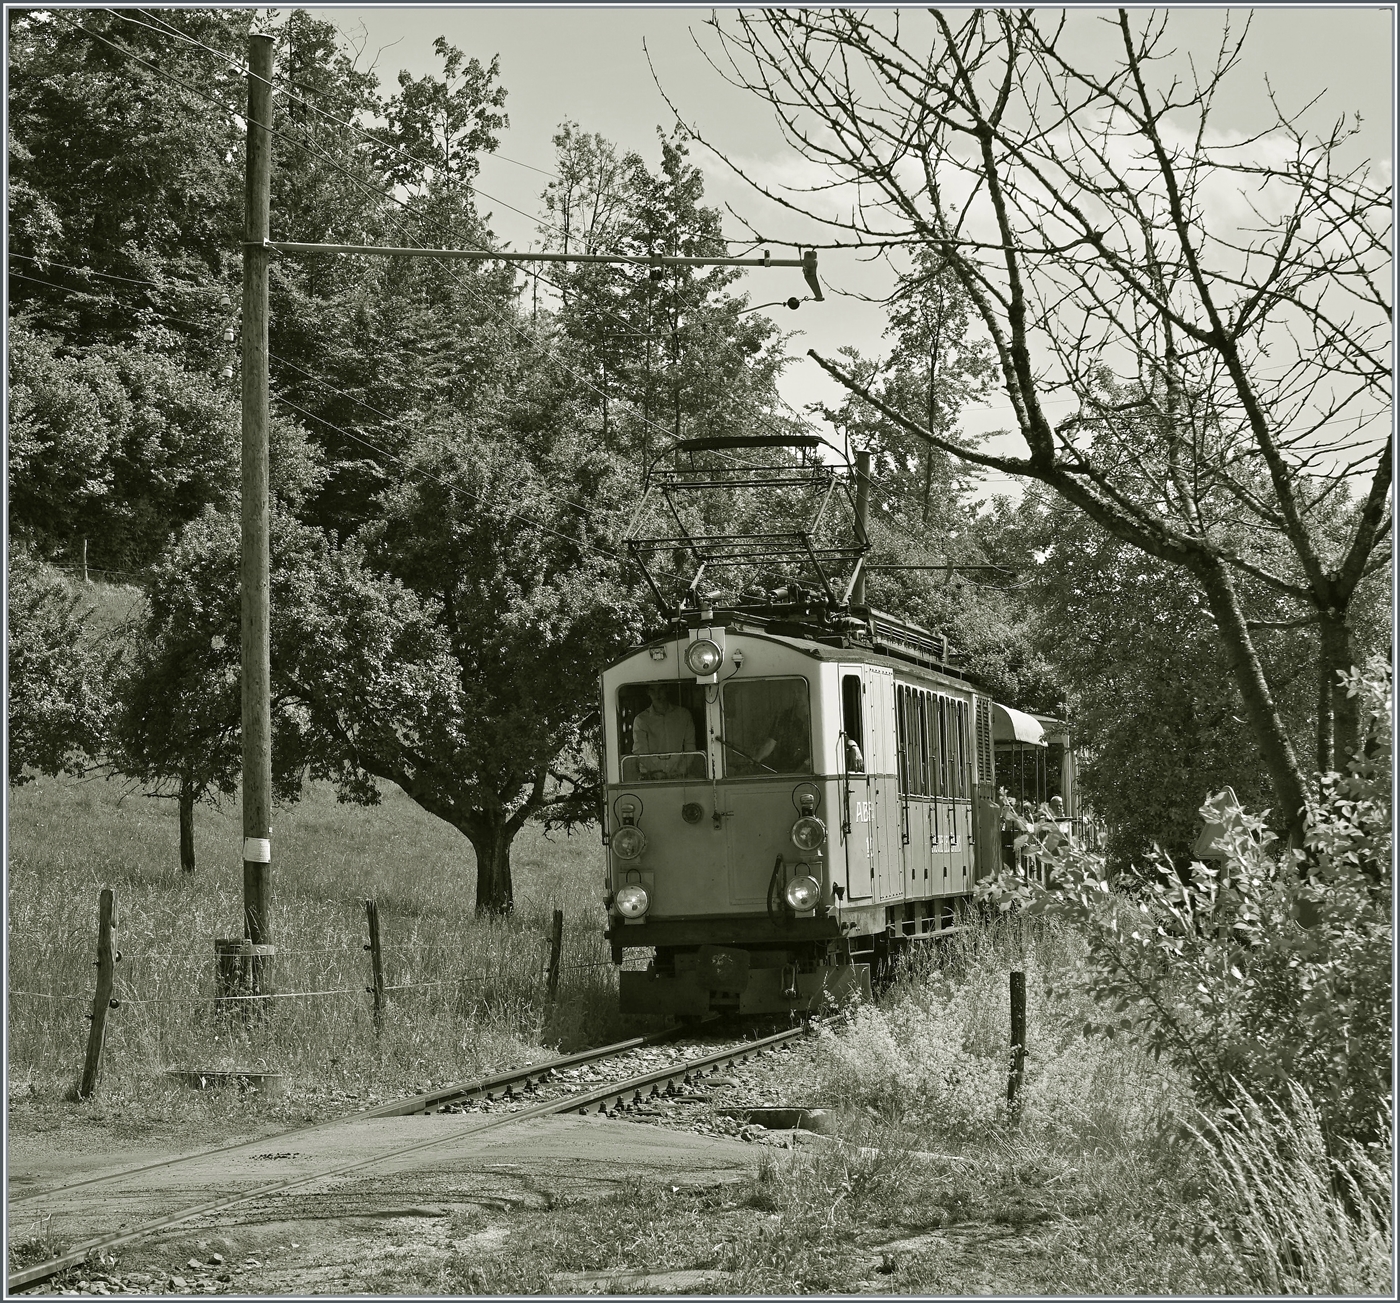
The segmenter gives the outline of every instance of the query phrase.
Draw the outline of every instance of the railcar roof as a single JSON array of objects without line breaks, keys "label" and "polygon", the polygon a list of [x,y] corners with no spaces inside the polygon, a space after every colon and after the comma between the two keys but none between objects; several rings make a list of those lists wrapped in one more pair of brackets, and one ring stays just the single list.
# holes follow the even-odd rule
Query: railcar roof
[{"label": "railcar roof", "polygon": [[[740,623],[723,625],[727,635],[777,643],[802,653],[818,661],[869,664],[886,667],[906,676],[969,690],[981,690],[973,678],[954,669],[940,670],[858,645],[836,646],[807,637],[755,630]],[[640,644],[606,669],[611,670],[652,646],[669,645],[681,637],[674,629]]]}]

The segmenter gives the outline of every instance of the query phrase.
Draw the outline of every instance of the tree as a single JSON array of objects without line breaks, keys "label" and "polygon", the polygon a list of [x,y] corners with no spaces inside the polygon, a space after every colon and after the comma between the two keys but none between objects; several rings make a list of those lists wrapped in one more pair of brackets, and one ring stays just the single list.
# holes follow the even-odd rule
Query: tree
[{"label": "tree", "polygon": [[514,905],[510,857],[512,840],[532,817],[565,823],[595,817],[597,792],[595,677],[639,632],[640,620],[622,579],[623,560],[609,550],[630,494],[613,464],[581,433],[563,434],[533,456],[505,431],[452,416],[436,421],[411,461],[412,475],[381,494],[382,516],[338,549],[326,551],[293,571],[297,588],[282,599],[299,614],[287,631],[287,674],[306,711],[317,749],[311,772],[335,781],[347,798],[372,803],[379,798],[374,779],[393,781],[421,806],[463,832],[476,852],[478,913],[502,913]]},{"label": "tree", "polygon": [[[1350,131],[1341,123],[1316,138],[1280,107],[1271,132],[1245,140],[1213,130],[1212,111],[1238,60],[1242,39],[1226,27],[1214,58],[1171,81],[1165,15],[1149,15],[1139,26],[1121,9],[1114,23],[1118,54],[1103,71],[1068,53],[1074,37],[1036,10],[934,13],[926,20],[842,11],[786,10],[738,16],[731,30],[716,24],[732,78],[772,104],[793,146],[857,189],[849,218],[811,212],[866,246],[927,246],[956,276],[992,342],[1025,456],[999,456],[962,448],[889,404],[874,404],[913,435],[974,465],[1044,482],[1116,537],[1193,575],[1210,611],[1293,842],[1302,839],[1303,774],[1240,604],[1241,575],[1274,589],[1316,628],[1316,749],[1319,769],[1354,747],[1359,724],[1337,676],[1354,662],[1352,603],[1362,579],[1388,564],[1390,436],[1373,434],[1389,407],[1389,186],[1342,162]],[[1262,567],[1227,541],[1241,519],[1286,541],[1286,567]],[[1233,189],[1252,214],[1244,223],[1219,215],[1212,201],[1221,185]],[[1355,433],[1353,454],[1338,460],[1329,447],[1338,428]],[[853,392],[871,395],[838,365],[816,359]],[[1075,410],[1057,424],[1047,406],[1062,394]],[[751,182],[792,208],[803,201]],[[1320,528],[1335,509],[1345,528]],[[1364,488],[1352,498],[1346,484],[1359,475]]]},{"label": "tree", "polygon": [[65,579],[20,550],[11,552],[7,581],[7,707],[6,766],[9,785],[17,786],[33,779],[27,768],[49,775],[85,773],[105,749],[110,702],[109,683],[115,655],[85,640],[82,603]]},{"label": "tree", "polygon": [[[117,682],[112,725],[112,761],[121,773],[146,786],[150,795],[175,797],[178,805],[180,867],[187,873],[196,868],[193,815],[195,803],[234,795],[242,775],[240,641],[241,602],[239,559],[241,531],[239,516],[208,509],[189,525],[178,540],[149,571],[145,611],[134,627],[130,654]],[[278,676],[272,701],[274,797],[284,802],[297,799],[306,762],[300,721]],[[283,511],[276,514],[274,558],[278,571],[284,569],[296,527]],[[278,625],[284,625],[288,614],[279,611]],[[288,586],[279,572],[278,587]]]},{"label": "tree", "polygon": [[480,170],[479,153],[495,151],[500,141],[496,133],[509,126],[509,118],[503,111],[507,91],[499,83],[499,55],[484,67],[478,58],[468,58],[441,35],[433,43],[434,52],[443,62],[443,76],[414,78],[406,71],[399,73],[399,93],[390,100],[387,111],[388,125],[381,154],[384,171],[396,185],[410,188],[429,183],[447,191],[468,188]]},{"label": "tree", "polygon": [[[1055,678],[1069,687],[1070,711],[1081,756],[1080,788],[1105,830],[1104,850],[1115,872],[1143,863],[1154,847],[1185,863],[1200,828],[1198,810],[1205,796],[1229,785],[1250,809],[1267,803],[1271,785],[1201,592],[1185,570],[1164,564],[1099,528],[1063,499],[1034,485],[1015,509],[1001,515],[1000,542],[1022,575],[1030,638],[1054,668]],[[1281,604],[1273,594],[1247,584],[1241,602],[1269,681],[1276,685],[1280,713],[1296,745],[1306,740],[1312,699],[1307,687],[1310,652],[1305,628],[1267,629]]]},{"label": "tree", "polygon": [[[900,280],[893,297],[886,335],[894,340],[883,399],[899,411],[920,411],[924,427],[949,442],[961,442],[956,426],[963,407],[984,397],[993,379],[993,363],[988,342],[976,334],[971,303],[952,272],[932,249],[916,249],[913,269]],[[919,502],[918,523],[926,529],[935,517],[934,486],[946,486],[955,478],[949,456],[926,441],[912,436],[900,424],[884,421],[881,441],[891,459],[898,461],[901,477],[917,477],[909,495]]]},{"label": "tree", "polygon": [[[739,430],[757,424],[787,426],[775,386],[781,369],[780,332],[764,316],[746,315],[747,297],[728,292],[740,273],[732,268],[673,265],[664,267],[631,266],[585,266],[551,274],[564,292],[558,319],[576,362],[600,380],[586,392],[604,424],[605,442],[645,466],[675,438]],[[545,206],[559,213],[562,221],[547,233],[546,245],[560,250],[581,224],[602,251],[628,256],[727,257],[720,211],[703,205],[703,173],[690,161],[683,139],[661,137],[661,167],[653,174],[636,153],[618,160],[615,149],[599,137],[579,134],[567,122],[556,137],[560,178],[544,191]]]},{"label": "tree", "polygon": [[7,14],[10,32],[7,116],[15,206],[11,225],[10,305],[27,311],[37,327],[60,334],[68,344],[151,342],[167,350],[172,341],[201,368],[214,370],[221,345],[220,295],[235,282],[242,215],[242,124],[209,103],[199,92],[237,106],[243,85],[236,70],[187,40],[158,29],[164,26],[218,49],[245,49],[250,10],[166,10],[152,23],[108,10],[13,10]]}]

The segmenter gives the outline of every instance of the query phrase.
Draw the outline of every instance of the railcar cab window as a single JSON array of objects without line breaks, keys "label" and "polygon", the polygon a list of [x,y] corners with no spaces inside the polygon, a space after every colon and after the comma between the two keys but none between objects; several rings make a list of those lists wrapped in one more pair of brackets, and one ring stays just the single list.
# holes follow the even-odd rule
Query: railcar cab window
[{"label": "railcar cab window", "polygon": [[708,777],[706,756],[696,742],[704,737],[705,706],[702,686],[668,681],[621,685],[617,697],[621,762],[621,780],[625,783],[703,779]]},{"label": "railcar cab window", "polygon": [[806,679],[796,678],[748,679],[726,684],[723,691],[723,711],[725,774],[730,777],[813,773],[809,692]]},{"label": "railcar cab window", "polygon": [[862,698],[862,683],[859,674],[850,674],[842,678],[842,714],[846,771],[850,773],[865,773]]}]

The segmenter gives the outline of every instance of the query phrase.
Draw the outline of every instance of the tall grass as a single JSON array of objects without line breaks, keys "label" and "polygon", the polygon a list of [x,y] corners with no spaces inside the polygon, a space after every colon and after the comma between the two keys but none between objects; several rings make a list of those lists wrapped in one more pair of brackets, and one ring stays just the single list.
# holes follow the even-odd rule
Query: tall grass
[{"label": "tall grass", "polygon": [[[329,789],[312,785],[300,802],[275,813],[272,988],[296,997],[264,1002],[250,1017],[216,1011],[214,940],[241,934],[241,869],[236,805],[196,809],[197,872],[179,872],[175,805],[107,781],[42,780],[9,793],[9,1050],[11,1083],[46,1093],[70,1086],[81,1063],[92,990],[98,892],[107,885],[117,893],[117,1009],[109,1014],[103,1092],[137,1097],[162,1084],[168,1069],[244,1068],[282,1071],[295,1094],[391,1092],[427,1086],[618,1032],[615,980],[604,941],[598,846],[588,836],[548,839],[535,827],[520,834],[514,858],[518,908],[507,919],[476,919],[473,855],[466,840],[391,787],[371,810],[337,804]],[[365,898],[379,901],[386,984],[397,987],[381,1032],[372,1025]],[[550,1006],[543,986],[548,922],[556,906],[566,912],[559,999]]]},{"label": "tall grass", "polygon": [[[1082,1031],[1095,1012],[1080,980],[1086,948],[1076,933],[1016,915],[989,919],[911,956],[881,1004],[859,1009],[845,1028],[828,1035],[827,1069],[821,1086],[828,1100],[873,1112],[887,1124],[907,1123],[949,1142],[988,1138],[1014,1127],[1018,1134],[1063,1141],[1072,1148],[1132,1144],[1160,1134],[1181,1088],[1176,1075],[1123,1045],[1085,1037]],[[1028,1023],[1025,1079],[1015,1120],[1006,1105],[1010,1033],[1009,974],[1013,969],[1026,973]]]},{"label": "tall grass", "polygon": [[1353,1145],[1343,1161],[1329,1156],[1316,1106],[1301,1087],[1292,1083],[1288,1105],[1262,1104],[1246,1093],[1237,1115],[1227,1120],[1203,1117],[1197,1135],[1208,1156],[1209,1170],[1222,1209],[1215,1221],[1224,1250],[1248,1290],[1271,1294],[1390,1295],[1393,1283],[1390,1171],[1365,1150]]}]

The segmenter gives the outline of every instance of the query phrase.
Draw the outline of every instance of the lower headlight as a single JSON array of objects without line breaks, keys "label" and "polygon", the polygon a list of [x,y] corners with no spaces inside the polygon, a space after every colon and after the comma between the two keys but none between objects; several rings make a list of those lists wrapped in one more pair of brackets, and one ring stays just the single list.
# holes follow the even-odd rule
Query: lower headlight
[{"label": "lower headlight", "polygon": [[646,837],[640,829],[634,825],[625,825],[614,833],[611,839],[611,848],[617,857],[624,860],[635,860],[647,847]]},{"label": "lower headlight", "polygon": [[816,851],[826,840],[826,828],[821,819],[813,815],[804,815],[794,822],[791,831],[791,837],[794,845],[804,852]]},{"label": "lower headlight", "polygon": [[620,888],[616,893],[615,904],[620,913],[629,918],[637,918],[645,914],[649,906],[648,892],[638,884],[628,884]]},{"label": "lower headlight", "polygon": [[789,881],[784,892],[787,903],[796,912],[805,912],[814,908],[820,899],[820,886],[816,880],[807,876],[798,876]]}]

